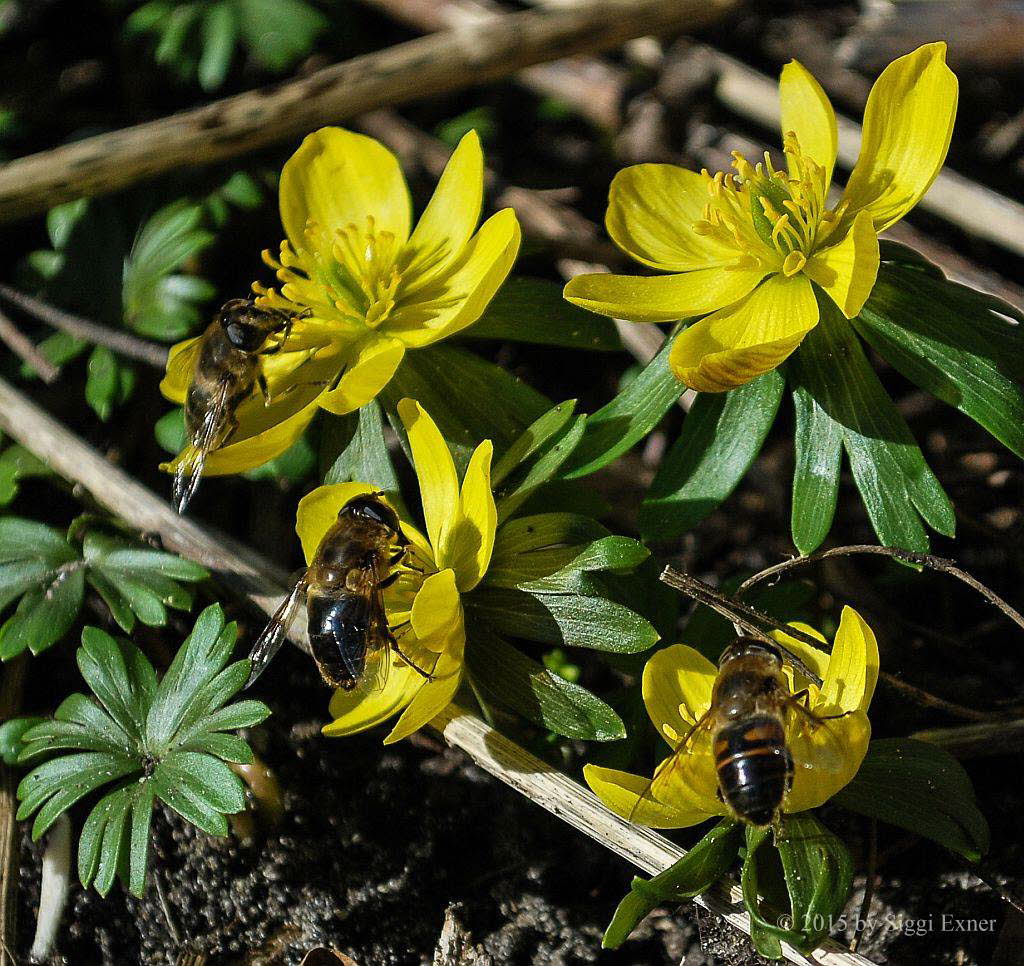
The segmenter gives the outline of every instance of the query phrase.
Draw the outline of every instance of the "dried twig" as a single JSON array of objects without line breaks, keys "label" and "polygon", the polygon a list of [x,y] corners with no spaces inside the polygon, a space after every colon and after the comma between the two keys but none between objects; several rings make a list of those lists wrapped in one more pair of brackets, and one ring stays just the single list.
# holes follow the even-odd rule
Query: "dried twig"
[{"label": "dried twig", "polygon": [[0,169],[0,221],[36,213],[73,198],[107,193],[166,171],[237,156],[385,105],[395,105],[503,78],[525,67],[575,54],[611,49],[636,36],[693,28],[711,22],[732,6],[735,0],[582,0],[564,9],[513,13],[423,37],[322,69],[304,78],[227,98],[162,119],[89,138],[11,162]]},{"label": "dried twig", "polygon": [[166,365],[168,350],[157,343],[142,339],[127,332],[116,330],[57,308],[7,285],[0,283],[0,297],[21,309],[45,324],[96,345],[102,345],[127,358],[143,362],[162,371]]},{"label": "dried twig", "polygon": [[911,737],[938,745],[957,757],[963,759],[1009,754],[1020,754],[1024,748],[1024,719],[989,722],[945,728],[928,729],[915,732]]},{"label": "dried twig", "polygon": [[977,592],[996,607],[1009,619],[1024,630],[1024,617],[997,594],[968,573],[957,566],[954,561],[929,554],[878,545],[847,545],[819,551],[805,556],[795,557],[760,571],[743,582],[737,590],[737,597],[763,581],[777,578],[791,570],[830,558],[858,555],[878,555],[917,565],[953,576]]},{"label": "dried twig", "polygon": [[60,369],[47,359],[24,333],[4,314],[0,311],[0,340],[25,362],[29,364],[40,378],[47,384],[52,384],[59,377]]},{"label": "dried twig", "polygon": [[[752,578],[739,588],[734,596],[727,595],[694,577],[667,566],[661,576],[662,581],[714,610],[733,623],[739,633],[740,627],[760,635],[768,628],[785,634],[808,646],[820,649],[824,646],[820,640],[738,599],[745,587],[751,585]],[[881,671],[878,679],[919,705],[944,711],[953,716],[972,721],[987,721],[1005,717],[995,712],[984,712],[955,703],[910,684],[887,672]],[[815,681],[814,675],[804,671],[805,675]]]},{"label": "dried twig", "polygon": [[[172,507],[111,463],[7,383],[0,379],[0,426],[59,474],[85,488],[97,502],[139,531],[158,535],[166,547],[207,567],[224,589],[270,615],[283,598],[288,576],[254,551],[190,519],[178,517]],[[637,827],[606,809],[594,795],[462,709],[451,705],[432,724],[451,745],[461,748],[485,770],[648,873],[661,872],[686,853],[651,829]],[[739,887],[720,885],[696,901],[744,932],[750,933],[750,917],[740,909]],[[849,952],[834,942],[826,941],[809,959],[822,966],[871,966],[870,962]],[[309,647],[301,622],[293,630],[290,639],[299,646]],[[808,958],[784,944],[784,954],[792,963],[807,964]]]}]

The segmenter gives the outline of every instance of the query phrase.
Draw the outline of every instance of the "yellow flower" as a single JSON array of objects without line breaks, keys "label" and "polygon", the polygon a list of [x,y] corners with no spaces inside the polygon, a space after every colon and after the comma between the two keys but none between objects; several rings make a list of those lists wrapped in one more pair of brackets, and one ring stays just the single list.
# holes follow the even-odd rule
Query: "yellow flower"
[{"label": "yellow flower", "polygon": [[780,79],[781,117],[787,172],[775,171],[768,156],[755,166],[735,153],[735,174],[698,173],[667,164],[642,164],[619,171],[611,186],[606,226],[614,242],[635,260],[669,275],[642,277],[604,274],[579,276],[565,287],[566,299],[591,311],[636,322],[662,322],[706,315],[677,335],[669,359],[677,378],[698,391],[717,392],[740,386],[783,363],[819,320],[816,287],[826,292],[848,318],[856,317],[871,291],[880,264],[877,235],[903,217],[922,198],[941,168],[949,146],[957,103],[957,79],[945,64],[946,44],[933,42],[889,64],[873,86],[866,107],[860,156],[839,203],[829,208],[828,194],[837,153],[837,122],[831,104],[817,81],[795,60],[785,66]]},{"label": "yellow flower", "polygon": [[[421,668],[432,673],[429,681],[394,653],[384,689],[367,693],[336,691],[329,706],[333,721],[323,728],[325,735],[348,735],[370,728],[402,712],[384,743],[399,741],[429,722],[450,702],[462,680],[465,634],[462,597],[479,583],[489,567],[497,525],[497,513],[490,482],[492,443],[484,440],[474,451],[460,487],[452,455],[430,416],[413,400],[403,399],[397,407],[409,439],[420,489],[426,528],[426,536],[402,520],[402,528],[413,544],[398,570],[401,575],[385,592],[385,605],[402,652]],[[299,504],[296,526],[308,563],[341,507],[355,495],[376,490],[365,483],[325,485],[306,496]]]},{"label": "yellow flower", "polygon": [[[287,236],[276,260],[266,251],[263,258],[277,271],[280,290],[253,284],[258,306],[279,309],[296,316],[283,352],[262,358],[272,395],[269,406],[255,394],[238,407],[238,427],[227,445],[209,457],[205,473],[214,475],[251,469],[279,455],[298,438],[319,407],[343,415],[368,403],[389,383],[408,349],[422,348],[453,335],[476,322],[512,268],[522,235],[513,209],[500,210],[479,226],[483,192],[483,157],[476,132],[465,135],[452,156],[419,222],[412,228],[410,194],[396,157],[375,139],[338,128],[324,128],[308,136],[282,169],[279,194],[281,219]],[[172,401],[182,403],[190,381],[199,339],[191,339],[172,348],[162,392]]]},{"label": "yellow flower", "polygon": [[[823,680],[820,689],[786,664],[785,672],[792,694],[807,688],[810,712],[819,717],[842,715],[827,722],[827,727],[809,728],[802,714],[792,709],[787,713],[786,736],[795,765],[794,782],[784,801],[784,812],[797,813],[820,806],[852,780],[864,759],[870,737],[870,724],[866,714],[878,676],[879,658],[875,635],[856,611],[846,606],[830,655],[785,635],[776,635]],[[588,784],[610,809],[649,827],[670,828],[693,826],[711,817],[730,814],[720,798],[709,729],[700,729],[681,756],[668,785],[656,798],[648,794],[650,778],[590,764],[583,770]],[[658,733],[674,748],[710,706],[712,690],[718,672],[715,666],[697,651],[685,645],[674,645],[655,654],[644,668],[642,688],[647,712]],[[802,624],[792,625],[824,641],[821,635]]]}]

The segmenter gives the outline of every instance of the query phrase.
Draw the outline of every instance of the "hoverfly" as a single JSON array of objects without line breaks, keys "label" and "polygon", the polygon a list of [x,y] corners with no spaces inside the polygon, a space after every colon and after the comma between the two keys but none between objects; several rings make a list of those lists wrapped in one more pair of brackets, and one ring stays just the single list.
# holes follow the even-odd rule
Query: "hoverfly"
[{"label": "hoverfly", "polygon": [[302,602],[306,602],[308,636],[312,654],[324,682],[332,688],[377,690],[383,688],[391,662],[390,653],[393,649],[403,661],[429,681],[430,673],[418,667],[399,649],[394,630],[389,626],[382,591],[402,574],[394,569],[407,553],[410,542],[401,529],[397,514],[377,494],[355,496],[340,509],[337,519],[323,537],[310,564],[257,639],[249,655],[252,665],[246,688],[256,680],[279,649]]},{"label": "hoverfly", "polygon": [[758,636],[741,635],[722,652],[709,706],[661,764],[638,802],[659,797],[657,791],[680,779],[688,758],[698,750],[713,756],[720,798],[736,818],[758,827],[776,823],[793,782],[795,763],[786,734],[791,714],[799,717],[799,727],[813,734],[824,728],[825,742],[832,750],[823,757],[838,769],[842,766],[843,752],[840,739],[827,729],[829,717],[818,716],[803,703],[808,691],[792,693],[782,669],[785,660],[819,687],[822,682],[798,657],[782,645],[768,639],[750,618],[758,612],[738,602],[728,602],[737,609],[732,611],[711,588],[688,576],[666,568],[661,579],[720,611]]},{"label": "hoverfly", "polygon": [[260,357],[280,351],[290,331],[293,317],[281,311],[260,309],[249,299],[234,299],[224,304],[213,321],[200,338],[192,378],[184,403],[184,416],[188,445],[175,473],[172,495],[175,508],[182,514],[197,490],[208,456],[226,443],[238,425],[235,414],[239,404],[258,388],[265,402],[270,399]]}]

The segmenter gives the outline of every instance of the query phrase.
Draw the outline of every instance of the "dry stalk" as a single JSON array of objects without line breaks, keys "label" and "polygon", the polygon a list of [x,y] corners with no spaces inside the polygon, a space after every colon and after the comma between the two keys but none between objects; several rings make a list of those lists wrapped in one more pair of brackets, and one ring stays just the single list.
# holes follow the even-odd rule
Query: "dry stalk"
[{"label": "dry stalk", "polygon": [[0,169],[0,222],[36,213],[73,198],[108,193],[168,171],[242,155],[383,106],[400,104],[504,78],[522,68],[580,53],[610,50],[637,36],[695,28],[713,21],[734,4],[732,0],[582,0],[566,9],[522,12],[481,20],[332,65],[303,78],[230,97],[162,119],[92,137],[10,162]]}]

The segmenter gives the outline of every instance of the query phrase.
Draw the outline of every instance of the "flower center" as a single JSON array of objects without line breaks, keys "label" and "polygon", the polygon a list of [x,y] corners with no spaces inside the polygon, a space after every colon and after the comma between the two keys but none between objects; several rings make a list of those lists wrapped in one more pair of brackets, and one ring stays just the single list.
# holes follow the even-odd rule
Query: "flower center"
[{"label": "flower center", "polygon": [[336,261],[336,275],[346,291],[362,309],[366,325],[375,329],[388,318],[395,306],[397,293],[402,277],[396,262],[400,246],[393,232],[377,229],[374,217],[370,214],[362,227],[352,223],[337,230],[333,250]]},{"label": "flower center", "polygon": [[765,264],[788,276],[796,275],[806,264],[807,259],[833,230],[845,207],[845,202],[834,210],[827,208],[828,181],[824,167],[802,153],[795,135],[789,132],[783,140],[788,166],[788,173],[774,169],[767,151],[762,162],[752,165],[738,152],[733,152],[733,174],[701,172],[711,197],[693,231],[740,251],[742,264]]}]

